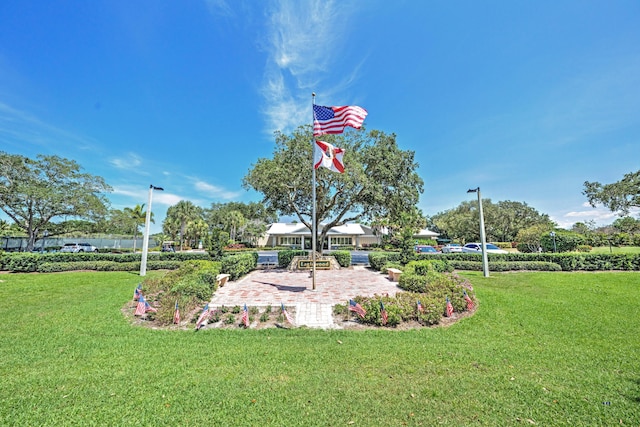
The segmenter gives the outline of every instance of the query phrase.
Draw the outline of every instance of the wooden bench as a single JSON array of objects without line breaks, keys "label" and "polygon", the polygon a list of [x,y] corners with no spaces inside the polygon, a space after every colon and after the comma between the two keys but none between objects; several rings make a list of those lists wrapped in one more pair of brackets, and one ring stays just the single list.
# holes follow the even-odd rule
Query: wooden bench
[{"label": "wooden bench", "polygon": [[228,280],[230,276],[229,274],[218,274],[216,277],[216,283],[218,287],[223,287],[226,283]]},{"label": "wooden bench", "polygon": [[398,282],[399,278],[402,273],[402,271],[398,269],[394,268],[387,268],[387,272],[390,280],[394,282]]}]

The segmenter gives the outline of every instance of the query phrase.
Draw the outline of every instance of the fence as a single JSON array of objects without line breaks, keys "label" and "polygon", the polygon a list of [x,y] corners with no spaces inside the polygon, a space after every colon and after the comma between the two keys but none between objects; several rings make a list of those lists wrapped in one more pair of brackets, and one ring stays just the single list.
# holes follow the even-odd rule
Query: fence
[{"label": "fence", "polygon": [[[134,248],[134,239],[106,238],[48,238],[36,240],[34,250],[49,250],[53,248],[64,246],[65,243],[74,243],[78,242],[91,244],[99,249],[130,249]],[[8,252],[21,252],[26,250],[28,240],[26,238],[12,237],[1,237],[2,241],[1,249]],[[135,249],[142,249],[143,243],[143,238],[141,237],[135,240]],[[158,246],[162,243],[153,238],[149,238],[149,247],[154,247]]]}]

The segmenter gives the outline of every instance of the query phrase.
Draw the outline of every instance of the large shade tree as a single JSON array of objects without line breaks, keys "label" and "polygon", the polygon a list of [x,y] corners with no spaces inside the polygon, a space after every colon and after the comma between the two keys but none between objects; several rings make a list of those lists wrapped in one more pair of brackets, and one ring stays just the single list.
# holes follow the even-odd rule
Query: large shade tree
[{"label": "large shade tree", "polygon": [[[379,131],[359,132],[349,130],[343,134],[335,136],[322,136],[324,141],[346,150],[344,157],[345,172],[341,174],[321,168],[316,171],[317,219],[320,248],[330,228],[354,221],[369,221],[380,217],[399,218],[400,214],[414,209],[423,190],[423,182],[416,171],[418,165],[414,158],[414,152],[401,150],[396,143],[396,136]],[[301,126],[289,136],[277,131],[274,139],[276,143],[272,158],[259,158],[243,179],[244,188],[255,190],[263,194],[263,202],[268,208],[286,216],[296,216],[302,223],[312,230],[312,126]]]},{"label": "large shade tree", "polygon": [[[489,199],[482,199],[486,236],[488,241],[514,242],[519,232],[535,225],[543,225],[547,227],[553,227],[553,223],[547,215],[539,213],[536,209],[523,202],[509,201],[501,201],[495,204]],[[479,224],[479,210],[477,201],[464,201],[457,207],[434,215],[431,220],[438,232],[451,239],[464,242],[480,241]]]},{"label": "large shade tree", "polygon": [[583,193],[587,198],[592,207],[596,207],[599,202],[613,212],[617,212],[622,216],[627,215],[631,208],[640,208],[640,170],[625,174],[621,180],[610,184],[602,184],[598,182],[593,182],[585,181]]},{"label": "large shade tree", "polygon": [[55,218],[86,219],[92,221],[96,221],[106,214],[108,201],[104,193],[110,192],[111,188],[105,182],[103,178],[82,172],[79,163],[57,156],[38,155],[36,159],[0,152],[0,208],[28,235],[27,251],[33,250],[35,241]]}]

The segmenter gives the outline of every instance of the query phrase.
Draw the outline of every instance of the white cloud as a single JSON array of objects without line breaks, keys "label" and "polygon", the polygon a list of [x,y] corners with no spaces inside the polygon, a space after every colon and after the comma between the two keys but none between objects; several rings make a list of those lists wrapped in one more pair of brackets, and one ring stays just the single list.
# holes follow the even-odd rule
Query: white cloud
[{"label": "white cloud", "polygon": [[134,153],[127,153],[125,157],[115,158],[110,159],[109,162],[114,166],[119,169],[130,169],[133,171],[142,164],[141,157]]},{"label": "white cloud", "polygon": [[[587,202],[582,205],[583,209],[560,213],[557,215],[550,215],[551,219],[557,223],[562,228],[571,228],[571,226],[578,222],[594,221],[597,226],[602,226],[610,224],[620,217],[617,213],[612,212],[603,206],[592,207]],[[640,213],[640,209],[631,209],[629,216],[638,216]]]},{"label": "white cloud", "polygon": [[268,121],[268,133],[278,130],[287,132],[302,124],[311,123],[311,95],[313,91],[322,92],[322,100],[327,104],[334,105],[330,101],[332,93],[341,90],[355,80],[360,65],[355,66],[354,71],[343,77],[341,82],[332,82],[332,90],[324,90],[321,86],[336,57],[335,52],[340,52],[346,38],[349,18],[355,9],[348,2],[324,1],[315,0],[302,2],[282,0],[273,3],[268,13],[267,33],[263,47],[268,55],[261,92],[267,104],[265,113]]},{"label": "white cloud", "polygon": [[208,183],[200,180],[196,180],[194,184],[195,189],[211,197],[224,199],[227,200],[238,198],[240,194],[239,192],[233,192],[217,186]]},{"label": "white cloud", "polygon": [[41,147],[55,147],[59,148],[63,146],[71,147],[83,150],[94,150],[96,145],[94,140],[74,133],[47,123],[29,112],[20,110],[0,101],[0,140],[3,146],[14,146],[21,149],[24,148],[25,144]]}]

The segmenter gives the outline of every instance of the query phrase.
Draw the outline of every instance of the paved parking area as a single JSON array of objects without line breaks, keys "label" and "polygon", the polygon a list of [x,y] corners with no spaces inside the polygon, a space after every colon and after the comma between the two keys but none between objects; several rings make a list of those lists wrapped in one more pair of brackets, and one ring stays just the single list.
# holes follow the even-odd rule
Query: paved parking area
[{"label": "paved parking area", "polygon": [[209,304],[213,307],[242,305],[255,306],[278,306],[282,303],[296,307],[296,324],[312,327],[329,328],[334,327],[331,307],[339,303],[346,304],[349,299],[359,295],[368,296],[387,294],[393,296],[400,290],[395,282],[391,282],[385,275],[362,266],[355,266],[348,269],[316,271],[316,289],[312,290],[312,279],[309,271],[293,271],[276,269],[268,270],[257,270],[235,282],[227,282],[224,287],[217,290]]}]

